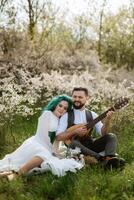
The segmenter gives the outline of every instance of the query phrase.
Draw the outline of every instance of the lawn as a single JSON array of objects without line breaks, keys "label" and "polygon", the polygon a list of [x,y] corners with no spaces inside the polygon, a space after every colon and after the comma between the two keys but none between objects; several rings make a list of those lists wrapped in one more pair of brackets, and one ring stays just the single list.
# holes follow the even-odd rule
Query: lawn
[{"label": "lawn", "polygon": [[[98,166],[86,166],[75,174],[70,172],[66,176],[58,178],[58,177],[53,175],[49,172],[43,174],[37,175],[28,176],[20,177],[14,181],[10,182],[3,178],[0,179],[0,200],[61,200],[115,200],[134,200],[134,146],[133,133],[134,127],[133,120],[130,120],[133,109],[129,110],[131,112],[127,112],[119,117],[115,117],[116,124],[113,120],[113,131],[117,132],[119,143],[118,152],[122,157],[126,159],[127,163],[125,167],[122,171],[118,170],[106,171]],[[7,123],[7,124],[4,130],[6,134],[3,140],[0,141],[1,147],[1,158],[7,153],[11,152],[20,145],[23,141],[34,133],[36,129],[37,123],[37,119],[40,114],[36,114],[28,119],[16,116],[12,124]]]}]

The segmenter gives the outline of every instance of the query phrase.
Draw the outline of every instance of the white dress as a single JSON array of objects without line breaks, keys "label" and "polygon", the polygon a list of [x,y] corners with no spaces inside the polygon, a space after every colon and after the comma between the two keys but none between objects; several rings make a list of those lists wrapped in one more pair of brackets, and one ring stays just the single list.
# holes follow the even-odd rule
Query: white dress
[{"label": "white dress", "polygon": [[41,168],[38,168],[38,170],[46,171],[49,170],[55,175],[61,176],[65,175],[67,171],[77,172],[76,171],[76,169],[80,169],[84,166],[83,165],[82,163],[78,162],[72,158],[68,159],[69,158],[60,159],[52,154],[54,150],[53,148],[52,141],[55,135],[57,128],[59,120],[59,118],[54,115],[52,111],[46,111],[39,117],[37,130],[35,135],[24,141],[24,143],[13,152],[11,154],[7,154],[1,161],[0,159],[0,172],[5,171],[13,170],[17,171],[28,161],[34,157],[37,156],[41,157],[44,160],[42,164],[41,163]]}]

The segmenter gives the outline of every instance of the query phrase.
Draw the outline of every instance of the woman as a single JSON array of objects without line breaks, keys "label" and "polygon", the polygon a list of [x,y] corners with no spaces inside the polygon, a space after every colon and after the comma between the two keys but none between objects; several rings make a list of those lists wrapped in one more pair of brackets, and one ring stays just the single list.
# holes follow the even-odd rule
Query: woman
[{"label": "woman", "polygon": [[65,175],[66,171],[71,171],[75,172],[76,170],[74,169],[80,169],[83,165],[72,158],[70,159],[59,159],[58,157],[54,156],[55,151],[54,147],[56,132],[59,120],[59,119],[63,114],[71,109],[72,105],[72,101],[69,96],[65,95],[60,95],[58,96],[53,98],[45,108],[42,114],[39,118],[38,123],[36,134],[28,139],[18,148],[12,153],[5,156],[3,160],[0,161],[0,172],[1,172],[0,176],[7,176],[8,179],[11,180],[19,174],[25,174],[34,169],[37,167],[39,167],[45,171],[46,170],[51,170],[53,174],[60,176],[61,176]]}]

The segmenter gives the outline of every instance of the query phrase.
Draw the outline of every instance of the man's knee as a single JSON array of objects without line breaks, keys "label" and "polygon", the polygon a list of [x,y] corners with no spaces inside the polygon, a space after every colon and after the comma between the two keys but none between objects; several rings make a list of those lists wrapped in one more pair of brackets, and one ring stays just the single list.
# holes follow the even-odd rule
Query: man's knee
[{"label": "man's knee", "polygon": [[117,143],[117,136],[113,133],[109,133],[105,135],[107,136],[106,137],[108,141],[115,141],[113,142]]}]

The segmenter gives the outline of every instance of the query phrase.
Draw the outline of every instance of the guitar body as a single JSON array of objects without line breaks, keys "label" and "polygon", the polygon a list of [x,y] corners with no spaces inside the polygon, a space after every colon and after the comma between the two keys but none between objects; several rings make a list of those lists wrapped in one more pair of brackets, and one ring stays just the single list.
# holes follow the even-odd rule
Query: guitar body
[{"label": "guitar body", "polygon": [[[82,128],[85,124],[86,126],[86,123],[84,124],[85,123],[81,124],[74,125],[68,128],[67,131],[67,132],[71,133],[69,132],[73,132],[78,128]],[[71,139],[72,139],[71,137],[69,140],[64,141],[64,142],[67,146],[71,143]],[[90,129],[89,130],[88,128],[86,136],[87,135],[89,135]],[[81,138],[79,137],[81,136],[77,136],[77,139]]]},{"label": "guitar body", "polygon": [[83,124],[77,124],[72,126],[67,129],[67,132],[74,132],[74,130],[77,130],[75,129],[85,126],[83,125],[87,125],[85,124],[81,123]]}]

